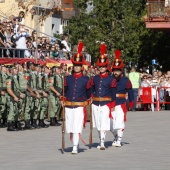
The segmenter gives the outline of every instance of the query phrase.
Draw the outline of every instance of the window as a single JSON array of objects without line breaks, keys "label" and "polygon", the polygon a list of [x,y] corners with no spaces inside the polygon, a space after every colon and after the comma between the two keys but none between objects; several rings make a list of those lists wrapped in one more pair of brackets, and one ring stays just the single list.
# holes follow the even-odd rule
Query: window
[{"label": "window", "polygon": [[69,20],[62,20],[62,23],[63,27],[68,26],[69,22]]},{"label": "window", "polygon": [[70,3],[65,3],[65,8],[70,8]]}]

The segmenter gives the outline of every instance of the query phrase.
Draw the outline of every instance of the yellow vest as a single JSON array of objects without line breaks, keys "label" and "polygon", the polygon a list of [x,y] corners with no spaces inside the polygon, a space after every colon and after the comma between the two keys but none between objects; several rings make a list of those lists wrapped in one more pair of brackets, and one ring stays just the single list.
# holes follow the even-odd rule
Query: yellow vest
[{"label": "yellow vest", "polygon": [[130,73],[129,74],[129,78],[132,84],[132,88],[139,88],[140,84],[140,74],[137,72],[132,72]]}]

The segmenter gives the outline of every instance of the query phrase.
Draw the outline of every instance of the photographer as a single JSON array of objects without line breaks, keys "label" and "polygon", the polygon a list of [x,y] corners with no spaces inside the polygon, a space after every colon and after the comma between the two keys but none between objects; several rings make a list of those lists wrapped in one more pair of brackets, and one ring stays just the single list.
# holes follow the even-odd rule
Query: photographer
[{"label": "photographer", "polygon": [[18,49],[17,52],[17,57],[20,58],[24,58],[24,53],[26,48],[27,49],[26,41],[26,37],[30,36],[29,35],[28,30],[25,30],[24,26],[22,25],[20,25],[18,29],[18,31],[16,35],[16,41],[17,39],[16,44],[16,49]]}]

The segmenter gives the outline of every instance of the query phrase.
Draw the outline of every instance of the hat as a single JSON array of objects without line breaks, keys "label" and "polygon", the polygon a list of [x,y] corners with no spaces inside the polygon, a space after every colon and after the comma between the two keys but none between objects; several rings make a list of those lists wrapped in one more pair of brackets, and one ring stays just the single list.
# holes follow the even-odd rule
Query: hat
[{"label": "hat", "polygon": [[71,60],[74,65],[83,65],[85,62],[85,60],[82,53],[81,53],[84,46],[83,42],[80,42],[78,45],[78,52],[73,56]]},{"label": "hat", "polygon": [[119,50],[115,50],[115,58],[112,64],[112,69],[123,69],[124,68],[124,64],[120,57],[121,55],[121,51]]},{"label": "hat", "polygon": [[106,45],[105,44],[101,44],[100,49],[100,53],[101,53],[97,60],[96,65],[97,66],[108,66],[109,62],[109,60],[106,54]]}]

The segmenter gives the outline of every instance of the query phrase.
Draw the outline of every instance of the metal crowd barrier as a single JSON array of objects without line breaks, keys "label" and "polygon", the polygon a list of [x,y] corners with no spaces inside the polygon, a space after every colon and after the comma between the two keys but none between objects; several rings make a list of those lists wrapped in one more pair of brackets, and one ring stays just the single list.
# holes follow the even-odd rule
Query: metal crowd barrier
[{"label": "metal crowd barrier", "polygon": [[[167,93],[165,92],[169,92],[165,90],[168,89],[170,89],[170,87],[164,86],[155,86],[153,87],[144,87],[139,90],[142,90],[142,94],[138,97],[141,99],[137,101],[137,104],[156,104],[156,111],[160,111],[160,105],[163,104],[170,104],[170,102],[167,101]],[[156,92],[156,100],[155,102],[153,101],[152,100],[152,88],[155,88]],[[163,96],[163,101],[161,101],[161,99],[160,92],[162,88],[164,93]]]}]

